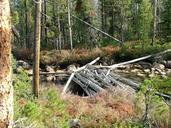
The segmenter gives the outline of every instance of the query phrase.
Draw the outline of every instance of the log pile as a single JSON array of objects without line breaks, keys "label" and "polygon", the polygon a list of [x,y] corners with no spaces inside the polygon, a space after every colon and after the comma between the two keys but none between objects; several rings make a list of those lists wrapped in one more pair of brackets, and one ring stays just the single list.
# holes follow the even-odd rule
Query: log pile
[{"label": "log pile", "polygon": [[[63,90],[62,95],[63,95],[69,91],[72,92],[72,83],[76,84],[77,86],[81,87],[81,88],[87,96],[92,96],[96,94],[101,91],[104,91],[112,89],[113,86],[119,86],[119,87],[129,91],[130,93],[134,93],[139,90],[140,86],[141,83],[135,82],[132,80],[124,77],[120,75],[113,72],[111,71],[114,70],[114,69],[124,65],[132,63],[149,58],[152,56],[147,56],[145,57],[144,57],[126,62],[121,63],[119,64],[115,64],[111,66],[99,66],[93,65],[101,58],[96,58],[96,59],[89,63],[84,66],[72,71],[72,72]],[[171,99],[171,97],[168,95],[162,94],[158,92],[155,94],[158,95],[168,99]]]},{"label": "log pile", "polygon": [[[65,86],[63,91],[62,94],[64,94],[68,91],[71,81],[72,81],[76,84],[81,87],[84,92],[85,92],[87,96],[91,96],[94,95],[100,91],[105,91],[105,89],[112,89],[113,86],[119,86],[124,89],[131,90],[131,92],[136,92],[133,90],[137,90],[139,83],[136,83],[129,79],[123,77],[117,74],[111,73],[113,72],[108,73],[108,70],[99,68],[96,68],[96,66],[91,65],[98,61],[99,59],[98,57],[97,59],[88,64],[83,67],[79,68],[78,70],[73,72],[67,82],[66,86]],[[132,88],[129,87],[131,86]]]}]

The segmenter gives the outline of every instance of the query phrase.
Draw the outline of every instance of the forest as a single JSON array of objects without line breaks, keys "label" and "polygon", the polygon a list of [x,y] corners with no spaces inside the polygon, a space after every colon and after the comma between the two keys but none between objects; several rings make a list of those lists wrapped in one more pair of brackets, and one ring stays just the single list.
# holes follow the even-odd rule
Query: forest
[{"label": "forest", "polygon": [[0,0],[0,128],[171,128],[171,0]]}]

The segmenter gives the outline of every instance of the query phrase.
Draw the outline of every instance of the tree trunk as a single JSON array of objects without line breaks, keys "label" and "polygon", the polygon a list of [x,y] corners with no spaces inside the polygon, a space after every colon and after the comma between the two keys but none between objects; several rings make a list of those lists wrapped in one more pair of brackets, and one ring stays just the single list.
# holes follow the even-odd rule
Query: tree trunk
[{"label": "tree trunk", "polygon": [[69,29],[70,41],[70,45],[71,51],[73,49],[73,45],[72,36],[72,32],[71,19],[71,15],[70,4],[70,0],[68,0],[68,21]]},{"label": "tree trunk", "polygon": [[[61,34],[61,30],[60,17],[59,13],[58,13],[57,20],[58,24],[58,28],[59,36],[58,35],[59,43],[59,48],[61,51],[62,47],[62,42],[61,37],[62,39]],[[57,11],[58,12],[59,12],[59,6],[58,4]]]},{"label": "tree trunk", "polygon": [[27,0],[24,1],[25,7],[25,24],[26,22],[25,29],[25,42],[26,46],[25,44],[26,48],[29,48],[30,47],[29,42],[29,24],[28,11],[27,4]]},{"label": "tree trunk", "polygon": [[37,0],[35,3],[35,19],[34,34],[34,65],[33,69],[34,67],[33,72],[34,72],[33,81],[33,91],[35,96],[38,97],[39,95],[39,74],[40,58],[40,43],[41,27],[41,7],[42,3],[41,5],[42,0]]},{"label": "tree trunk", "polygon": [[12,73],[11,66],[11,30],[10,13],[10,9],[9,0],[0,0],[0,128],[12,128],[13,120],[13,88],[11,78],[11,71]]},{"label": "tree trunk", "polygon": [[157,20],[157,0],[154,0],[153,7],[153,34],[152,41],[152,45],[154,45],[156,36]]}]

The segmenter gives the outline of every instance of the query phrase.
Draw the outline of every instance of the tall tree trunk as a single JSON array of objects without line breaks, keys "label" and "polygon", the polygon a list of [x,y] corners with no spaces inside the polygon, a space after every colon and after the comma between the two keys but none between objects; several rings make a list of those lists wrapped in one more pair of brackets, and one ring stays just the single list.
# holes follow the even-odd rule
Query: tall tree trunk
[{"label": "tall tree trunk", "polygon": [[47,25],[47,14],[46,16],[47,11],[46,7],[47,3],[46,5],[46,0],[43,0],[42,5],[42,10],[41,10],[43,15],[41,19],[42,24],[41,27],[41,38],[43,42],[42,46],[46,47],[47,45],[47,41],[48,43],[47,38],[47,32],[48,34],[46,23]]},{"label": "tall tree trunk", "polygon": [[28,11],[27,4],[27,0],[24,1],[25,7],[25,24],[26,22],[25,29],[25,42],[26,46],[25,44],[26,48],[29,48],[30,47],[29,42],[29,24]]},{"label": "tall tree trunk", "polygon": [[35,19],[34,34],[34,62],[33,73],[34,71],[33,80],[33,91],[35,96],[38,97],[39,95],[39,80],[40,82],[39,74],[40,58],[40,43],[41,27],[41,7],[42,3],[41,5],[42,0],[36,0],[35,5]]},{"label": "tall tree trunk", "polygon": [[12,128],[13,120],[13,88],[11,78],[11,72],[12,74],[11,65],[11,30],[10,13],[10,9],[9,0],[0,0],[0,128]]},{"label": "tall tree trunk", "polygon": [[[62,45],[61,34],[61,30],[60,17],[59,13],[58,13],[57,20],[58,24],[58,28],[59,36],[58,35],[59,43],[59,49],[61,50],[62,49]],[[59,12],[59,6],[58,4],[57,11],[58,12]]]},{"label": "tall tree trunk", "polygon": [[156,30],[157,26],[157,0],[154,0],[153,7],[153,34],[152,41],[152,45],[154,45],[155,40],[156,36],[156,32],[157,28]]},{"label": "tall tree trunk", "polygon": [[47,41],[47,36],[48,32],[46,24],[47,24],[47,17],[46,12],[47,14],[47,7],[46,9],[47,3],[46,5],[46,0],[44,0],[44,15],[45,13],[44,19],[45,25],[44,29],[45,33],[45,38],[44,36],[45,40],[45,46],[47,46],[48,40]]},{"label": "tall tree trunk", "polygon": [[73,45],[72,36],[72,32],[71,19],[71,15],[70,4],[70,0],[66,1],[68,2],[68,21],[69,29],[70,41],[70,45],[71,51],[73,49]]}]

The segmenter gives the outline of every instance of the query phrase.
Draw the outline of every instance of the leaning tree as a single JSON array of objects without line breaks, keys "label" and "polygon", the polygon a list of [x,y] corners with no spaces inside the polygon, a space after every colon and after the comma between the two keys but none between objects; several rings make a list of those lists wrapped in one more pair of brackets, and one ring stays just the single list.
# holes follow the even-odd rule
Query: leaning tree
[{"label": "leaning tree", "polygon": [[10,12],[10,7],[9,0],[0,0],[0,128],[12,128],[13,110],[13,89],[11,79],[11,71],[12,73],[11,66],[11,31]]}]

